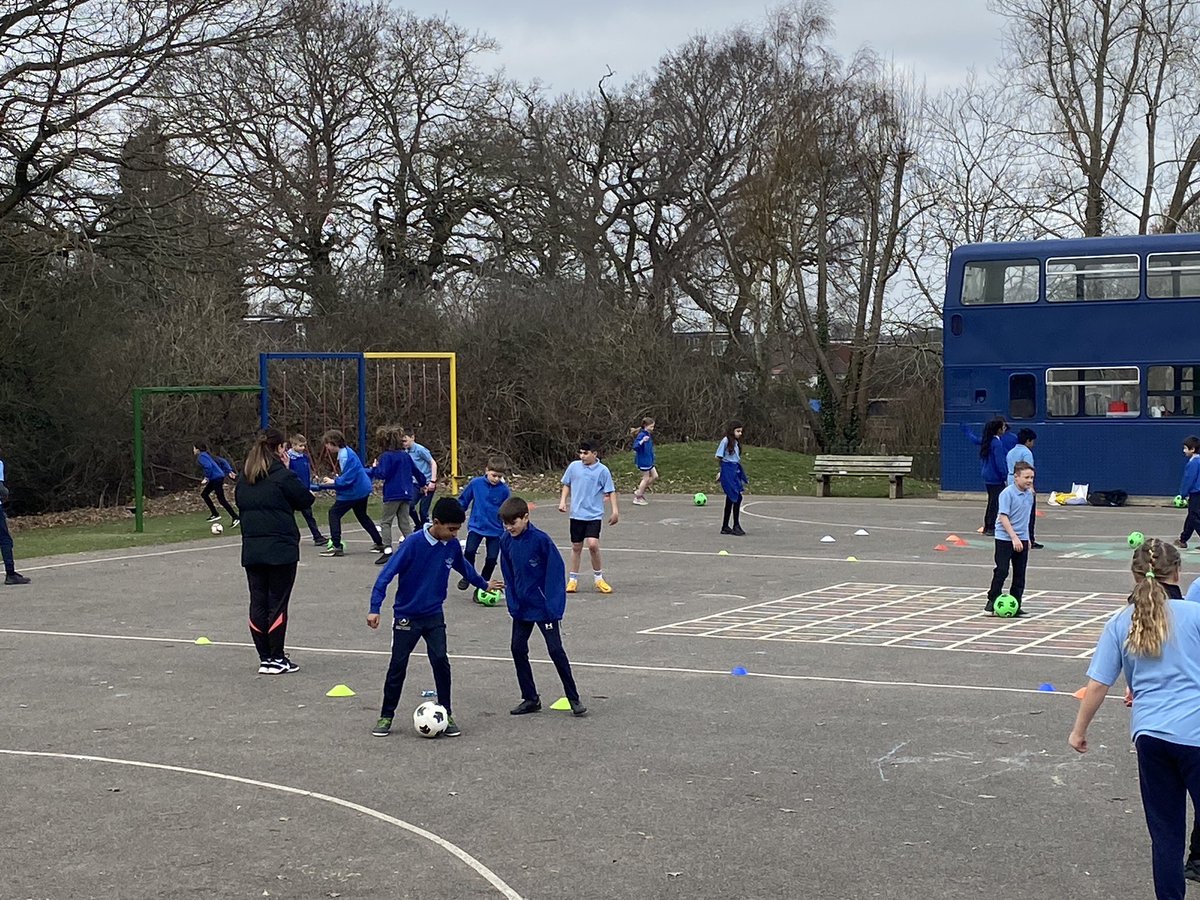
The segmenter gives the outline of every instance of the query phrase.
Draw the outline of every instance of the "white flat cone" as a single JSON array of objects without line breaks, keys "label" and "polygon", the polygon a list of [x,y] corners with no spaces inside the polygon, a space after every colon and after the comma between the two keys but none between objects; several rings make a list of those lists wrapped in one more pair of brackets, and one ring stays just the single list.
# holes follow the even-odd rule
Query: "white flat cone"
[{"label": "white flat cone", "polygon": [[869,532],[866,530],[861,528],[854,532],[855,536],[869,536]]},{"label": "white flat cone", "polygon": [[823,543],[832,543],[836,542],[836,539],[829,535],[826,535],[819,540]]}]

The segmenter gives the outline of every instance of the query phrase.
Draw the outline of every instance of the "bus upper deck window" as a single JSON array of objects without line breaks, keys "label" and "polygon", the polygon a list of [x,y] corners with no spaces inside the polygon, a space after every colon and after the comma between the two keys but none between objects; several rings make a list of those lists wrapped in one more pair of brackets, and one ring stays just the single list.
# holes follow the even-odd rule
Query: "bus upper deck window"
[{"label": "bus upper deck window", "polygon": [[998,260],[967,263],[964,268],[961,301],[964,305],[993,305],[1037,302],[1039,293],[1040,263],[1036,260]]},{"label": "bus upper deck window", "polygon": [[1129,300],[1138,299],[1140,291],[1139,282],[1140,267],[1139,258],[1135,255],[1121,256],[1065,257],[1048,259],[1046,265],[1046,297],[1051,302],[1074,301]]}]

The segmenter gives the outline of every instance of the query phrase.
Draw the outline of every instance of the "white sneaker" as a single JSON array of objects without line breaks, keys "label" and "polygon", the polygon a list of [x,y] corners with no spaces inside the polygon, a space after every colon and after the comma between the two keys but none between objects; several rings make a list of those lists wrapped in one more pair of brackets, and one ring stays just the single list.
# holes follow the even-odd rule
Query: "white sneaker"
[{"label": "white sneaker", "polygon": [[648,505],[648,501],[643,497],[640,498],[635,496],[632,501],[633,505],[643,506]]}]

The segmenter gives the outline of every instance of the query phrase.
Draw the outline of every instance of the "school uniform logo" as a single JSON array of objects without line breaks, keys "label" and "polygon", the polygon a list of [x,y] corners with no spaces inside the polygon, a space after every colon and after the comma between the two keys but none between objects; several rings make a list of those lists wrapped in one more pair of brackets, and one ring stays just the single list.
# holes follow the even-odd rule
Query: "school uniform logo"
[{"label": "school uniform logo", "polygon": [[403,631],[407,631],[411,629],[411,620],[408,618],[399,618],[394,621],[394,630]]},{"label": "school uniform logo", "polygon": [[554,629],[554,623],[552,622],[548,622],[550,623],[546,623],[545,628],[546,632]]}]

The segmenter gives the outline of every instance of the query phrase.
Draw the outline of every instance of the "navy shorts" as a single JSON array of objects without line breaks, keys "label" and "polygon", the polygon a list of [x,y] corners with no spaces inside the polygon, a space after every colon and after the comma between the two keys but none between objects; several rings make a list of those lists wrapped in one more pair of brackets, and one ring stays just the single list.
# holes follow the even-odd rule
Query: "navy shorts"
[{"label": "navy shorts", "polygon": [[602,521],[600,520],[581,520],[572,518],[570,521],[570,539],[572,544],[582,543],[588,538],[600,538]]}]

